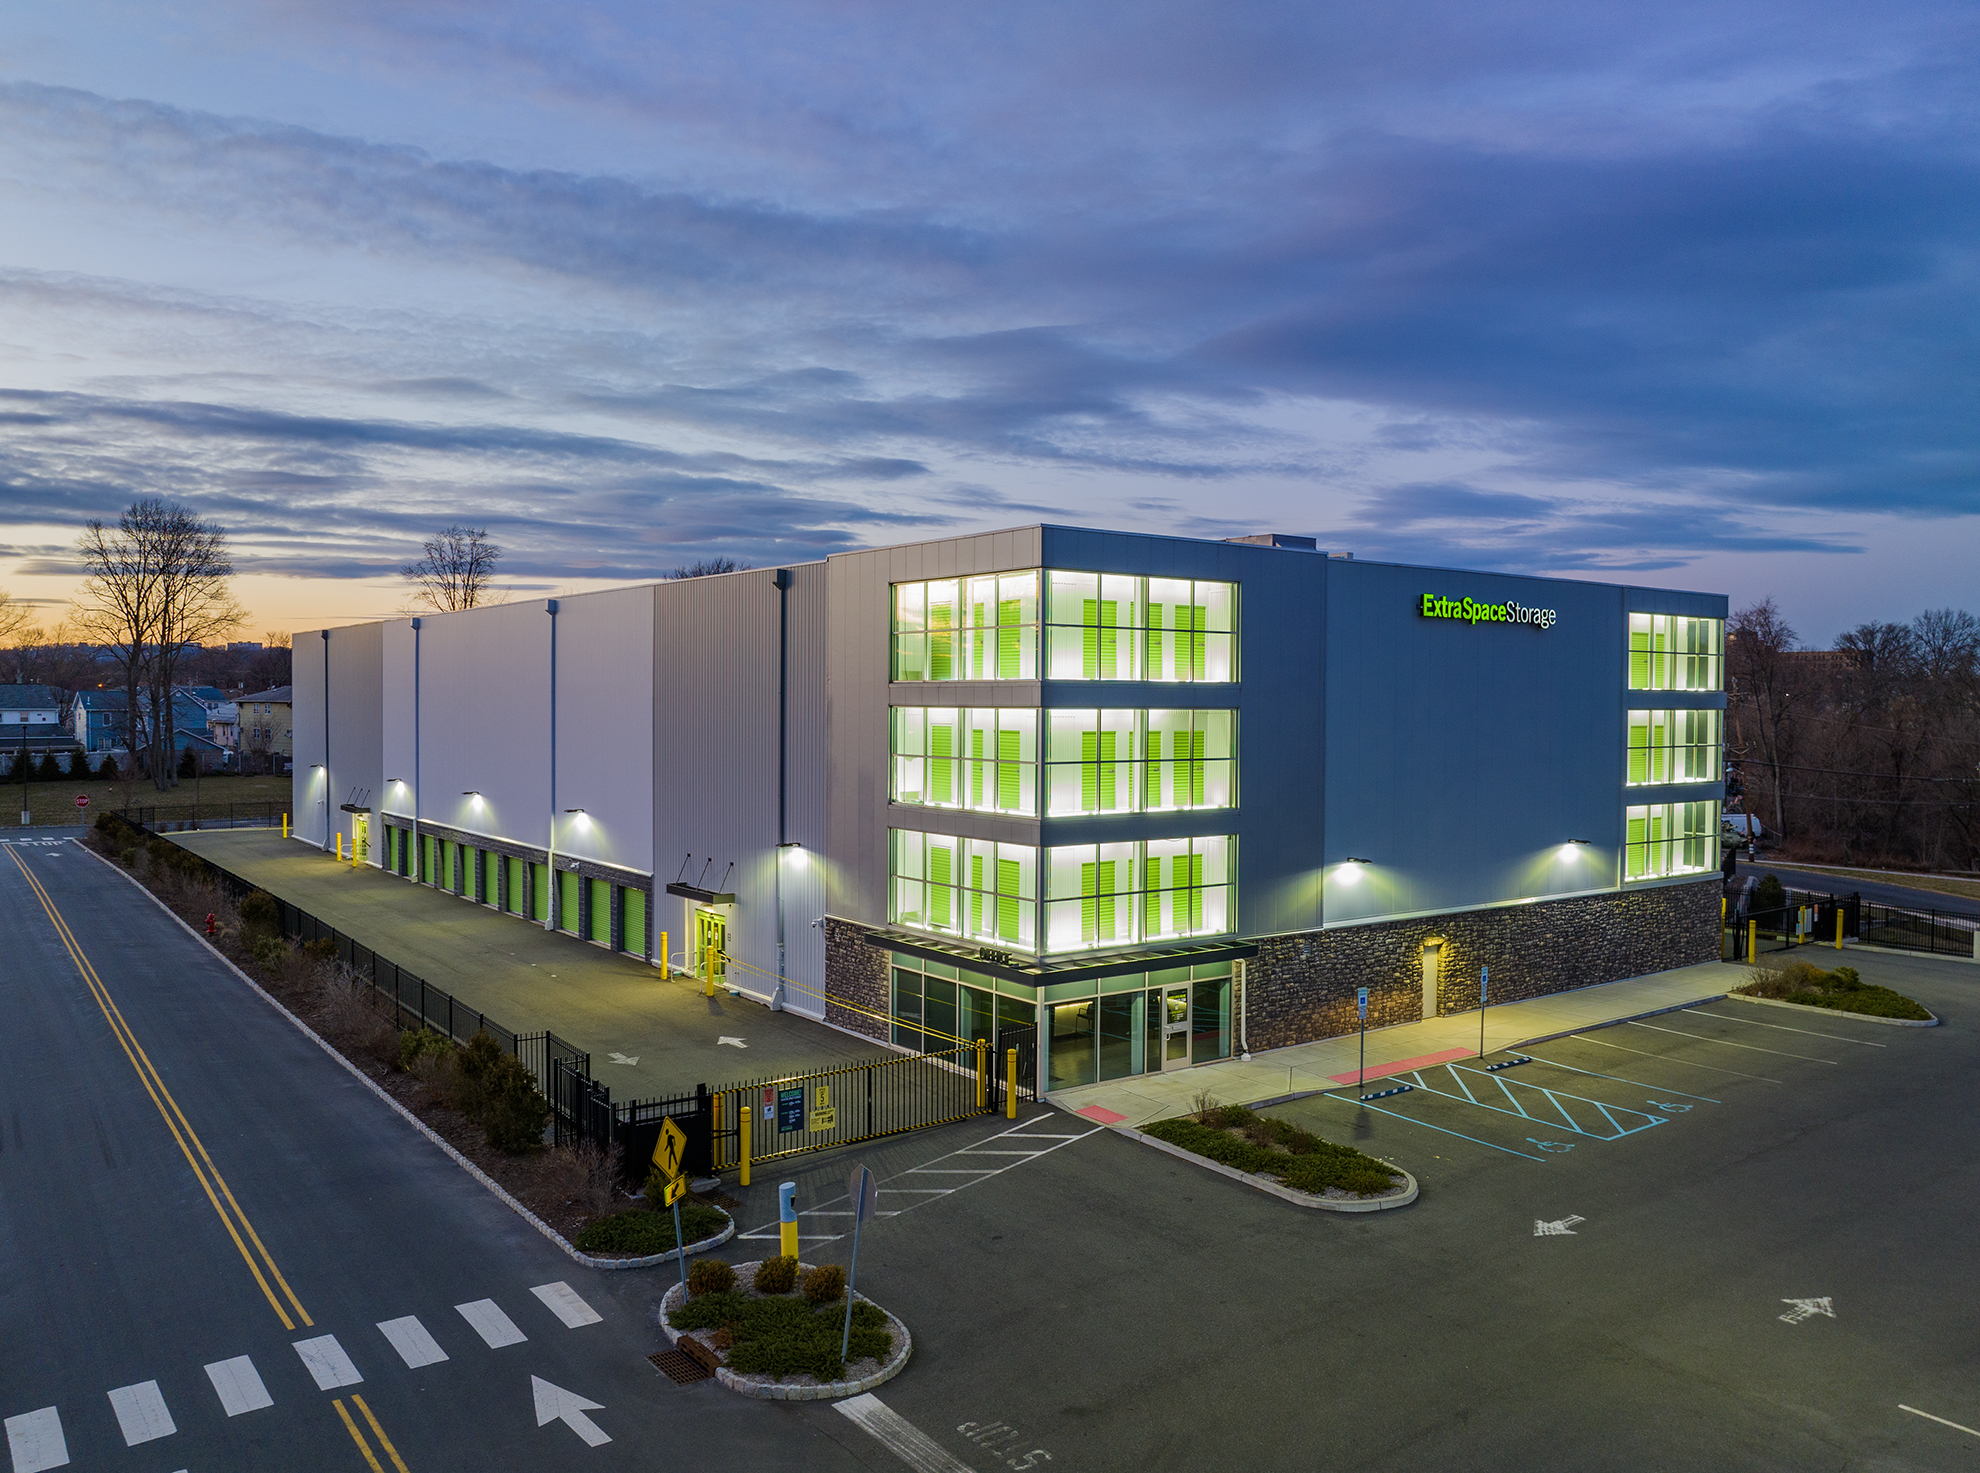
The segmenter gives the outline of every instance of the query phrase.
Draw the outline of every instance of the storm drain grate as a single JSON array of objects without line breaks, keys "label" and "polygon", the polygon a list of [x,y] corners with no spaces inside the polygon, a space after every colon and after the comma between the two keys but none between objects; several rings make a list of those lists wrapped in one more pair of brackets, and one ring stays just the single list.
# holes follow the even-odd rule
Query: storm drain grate
[{"label": "storm drain grate", "polygon": [[711,1377],[712,1373],[694,1359],[678,1350],[669,1350],[652,1354],[647,1357],[652,1364],[677,1384],[687,1384]]}]

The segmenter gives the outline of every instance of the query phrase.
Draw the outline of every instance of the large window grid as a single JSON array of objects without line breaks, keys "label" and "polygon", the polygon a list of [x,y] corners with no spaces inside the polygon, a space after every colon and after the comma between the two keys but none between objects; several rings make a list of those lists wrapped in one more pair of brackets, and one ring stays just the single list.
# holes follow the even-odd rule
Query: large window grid
[{"label": "large window grid", "polygon": [[1066,571],[1033,571],[900,583],[892,588],[892,680],[901,681],[1040,679],[1040,595],[1044,579],[1046,646],[1042,675],[1054,680],[1136,680],[1156,682],[1227,682],[1237,680],[1237,585],[1233,583]]},{"label": "large window grid", "polygon": [[1038,926],[1039,851],[1030,847],[896,829],[890,831],[890,921],[935,932],[1031,952],[1064,953],[1227,932],[1233,925],[1234,838],[1229,836],[1051,847],[1045,851],[1044,943],[1041,949]]},{"label": "large window grid", "polygon": [[[1235,713],[1227,710],[1152,709],[1148,710],[898,707],[891,710],[891,796],[894,802],[941,808],[1039,815],[1042,795],[1046,816],[1166,811],[1235,806]],[[1040,792],[1039,729],[1041,718],[1046,728],[1044,791]]]},{"label": "large window grid", "polygon": [[1625,813],[1626,826],[1624,880],[1644,880],[1713,870],[1719,863],[1719,804],[1715,801],[1627,806]]},{"label": "large window grid", "polygon": [[1628,762],[1626,782],[1633,786],[1713,782],[1720,780],[1722,755],[1722,713],[1716,710],[1633,710],[1628,713]]},{"label": "large window grid", "polygon": [[1038,571],[893,584],[892,639],[892,679],[899,681],[1037,679]]},{"label": "large window grid", "polygon": [[1056,680],[1138,680],[1155,682],[1236,681],[1237,584],[1231,583],[1053,570],[1047,572],[1047,677]]},{"label": "large window grid", "polygon": [[1630,613],[1629,620],[1629,652],[1628,689],[1637,690],[1716,691],[1722,690],[1723,620],[1637,613]]}]

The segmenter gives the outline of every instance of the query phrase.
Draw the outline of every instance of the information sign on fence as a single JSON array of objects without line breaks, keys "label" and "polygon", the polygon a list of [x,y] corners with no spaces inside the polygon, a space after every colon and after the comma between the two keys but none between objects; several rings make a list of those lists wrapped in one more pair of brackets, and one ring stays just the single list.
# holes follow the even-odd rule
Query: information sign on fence
[{"label": "information sign on fence", "polygon": [[777,1128],[780,1135],[804,1130],[804,1089],[802,1085],[777,1090]]}]

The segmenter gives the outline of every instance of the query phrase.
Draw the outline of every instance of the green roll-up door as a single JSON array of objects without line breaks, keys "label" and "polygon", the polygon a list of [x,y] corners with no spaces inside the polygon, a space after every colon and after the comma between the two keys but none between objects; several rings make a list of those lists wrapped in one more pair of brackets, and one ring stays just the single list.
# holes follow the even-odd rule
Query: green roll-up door
[{"label": "green roll-up door", "polygon": [[588,881],[590,892],[587,939],[609,944],[612,938],[611,928],[612,886],[608,881],[594,878]]},{"label": "green roll-up door", "polygon": [[578,889],[579,877],[568,872],[559,872],[556,877],[559,897],[559,906],[557,928],[575,934],[579,931],[579,910]]},{"label": "green roll-up door", "polygon": [[549,871],[545,865],[531,863],[530,868],[531,917],[539,922],[547,919],[549,914]]},{"label": "green roll-up door", "polygon": [[484,852],[482,867],[483,882],[481,899],[491,906],[498,903],[501,857],[491,852]]},{"label": "green roll-up door", "polygon": [[520,914],[525,910],[525,898],[528,881],[528,867],[526,861],[516,857],[509,857],[504,861],[509,868],[508,911]]},{"label": "green roll-up door", "polygon": [[450,892],[454,889],[455,881],[457,845],[452,841],[441,841],[441,872],[440,876],[441,888]]},{"label": "green roll-up door", "polygon": [[647,954],[645,926],[646,922],[646,897],[643,891],[629,888],[623,891],[622,932],[621,946],[625,951],[642,956]]}]

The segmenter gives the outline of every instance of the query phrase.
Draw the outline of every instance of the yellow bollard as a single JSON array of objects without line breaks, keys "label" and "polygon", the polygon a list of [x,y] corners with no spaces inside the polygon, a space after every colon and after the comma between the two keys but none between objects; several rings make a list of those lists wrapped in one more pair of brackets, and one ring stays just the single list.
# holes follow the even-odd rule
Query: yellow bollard
[{"label": "yellow bollard", "polygon": [[1842,949],[1844,919],[1839,905],[1836,909],[1836,932],[1834,946],[1837,950]]},{"label": "yellow bollard", "polygon": [[1757,964],[1757,921],[1749,920],[1748,952],[1747,959],[1749,964]]},{"label": "yellow bollard", "polygon": [[659,959],[663,980],[671,980],[670,946],[669,933],[662,930],[659,934]]},{"label": "yellow bollard", "polygon": [[737,1094],[739,1110],[739,1179],[742,1186],[746,1187],[750,1185],[751,1132],[754,1111],[753,1100],[744,1091]]},{"label": "yellow bollard", "polygon": [[289,815],[285,812],[282,816],[282,837],[285,839],[289,837]]},{"label": "yellow bollard", "polygon": [[985,1040],[980,1039],[975,1042],[977,1080],[976,1105],[979,1111],[985,1110],[987,1103],[987,1044]]},{"label": "yellow bollard", "polygon": [[336,836],[336,859],[341,863],[343,859],[342,835],[340,831]]},{"label": "yellow bollard", "polygon": [[796,1222],[780,1222],[780,1251],[783,1256],[795,1259],[799,1258],[798,1226]]},{"label": "yellow bollard", "polygon": [[1017,1069],[1018,1051],[1015,1047],[1007,1050],[1005,1083],[1006,1117],[1015,1120],[1017,1096],[1015,1075]]}]

